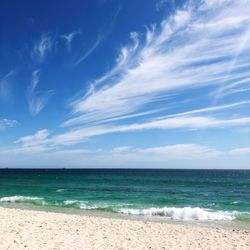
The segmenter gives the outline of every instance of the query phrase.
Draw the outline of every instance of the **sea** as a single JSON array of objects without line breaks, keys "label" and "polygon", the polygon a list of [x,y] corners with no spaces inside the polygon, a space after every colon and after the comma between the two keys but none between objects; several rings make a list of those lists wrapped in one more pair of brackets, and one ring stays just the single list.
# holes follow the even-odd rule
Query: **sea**
[{"label": "sea", "polygon": [[212,222],[231,223],[242,223],[250,229],[250,170],[206,170],[142,169],[0,169],[0,206],[16,208],[46,210],[59,212],[114,216],[130,218],[158,220],[168,222],[174,221],[179,222],[202,222],[208,224]]}]

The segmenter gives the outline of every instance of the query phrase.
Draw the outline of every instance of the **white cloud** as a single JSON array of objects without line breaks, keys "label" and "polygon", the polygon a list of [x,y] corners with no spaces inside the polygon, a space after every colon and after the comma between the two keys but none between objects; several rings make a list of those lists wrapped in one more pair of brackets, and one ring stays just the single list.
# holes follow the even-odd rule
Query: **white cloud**
[{"label": "white cloud", "polygon": [[[46,150],[41,146],[24,146],[17,148],[0,148],[0,166],[29,167],[82,167],[98,167],[117,168],[121,167],[132,168],[206,168],[230,168],[237,169],[239,165],[242,168],[249,168],[249,162],[243,159],[242,154],[232,153],[239,150],[245,151],[244,154],[249,157],[249,149],[233,149],[226,151],[215,149],[205,145],[193,144],[174,144],[157,147],[145,148],[144,149],[127,146],[122,146],[109,150],[86,150],[81,148],[79,149],[67,149],[53,148],[53,150]],[[19,160],[15,160],[14,154]]]},{"label": "white cloud", "polygon": [[101,43],[105,37],[105,35],[101,33],[99,33],[96,40],[92,43],[90,47],[75,61],[74,65],[77,65],[81,63],[88,57],[92,54]]},{"label": "white cloud", "polygon": [[37,61],[41,63],[45,60],[47,54],[52,51],[53,45],[53,41],[52,37],[48,34],[45,33],[41,35],[40,39],[36,42],[35,42],[32,53],[33,58]]},{"label": "white cloud", "polygon": [[237,148],[230,151],[231,156],[232,155],[234,155],[245,156],[243,155],[250,157],[250,147],[246,147],[242,148]]},{"label": "white cloud", "polygon": [[[87,92],[74,100],[71,104],[73,115],[59,128],[65,132],[52,133],[47,129],[42,129],[31,135],[24,136],[16,140],[14,148],[0,148],[0,163],[9,163],[21,164],[34,166],[66,166],[120,167],[196,167],[237,167],[237,163],[242,167],[248,168],[249,161],[243,162],[243,158],[249,157],[250,151],[249,147],[241,148],[236,148],[225,151],[198,144],[178,144],[139,148],[121,145],[110,150],[100,149],[92,150],[81,149],[79,144],[76,149],[71,146],[85,141],[92,137],[115,133],[124,133],[136,131],[155,130],[197,130],[245,127],[250,125],[250,116],[234,115],[230,111],[248,105],[250,101],[238,99],[237,102],[204,107],[205,103],[195,103],[196,109],[190,110],[191,105],[181,107],[179,113],[171,112],[171,105],[178,101],[174,96],[179,96],[191,88],[201,90],[208,95],[215,94],[216,98],[221,98],[225,95],[248,91],[250,82],[249,63],[250,47],[249,43],[250,17],[250,6],[247,0],[219,0],[208,0],[193,4],[188,4],[178,10],[159,25],[154,24],[146,28],[144,34],[132,31],[129,35],[132,42],[126,46],[122,47],[113,67],[91,83]],[[52,94],[53,90],[39,91],[40,71],[35,69],[32,75],[32,79],[28,89],[28,102],[31,115],[36,115],[44,108]],[[35,43],[32,55],[36,61],[42,63],[55,46],[55,42],[49,34],[42,34],[41,38]],[[98,34],[96,39],[76,61],[75,65],[81,63],[100,45],[112,28],[119,9],[108,28]],[[72,43],[79,31],[75,31],[61,36],[70,52]],[[0,79],[0,99],[6,98],[7,94],[7,77]],[[1,119],[0,128],[17,125],[15,120]],[[16,161],[12,155],[16,155],[21,161]],[[133,118],[144,117],[138,122]],[[206,87],[210,87],[211,92],[207,93]],[[160,1],[161,5],[167,1]],[[126,119],[126,124],[121,121]]]},{"label": "white cloud", "polygon": [[120,146],[122,147],[117,147],[112,149],[112,153],[122,153],[130,151],[132,148],[131,146]]},{"label": "white cloud", "polygon": [[119,7],[115,13],[111,21],[107,27],[102,26],[104,27],[102,29],[98,31],[95,41],[92,41],[91,45],[88,48],[79,56],[80,57],[75,60],[74,65],[77,65],[81,63],[91,55],[100,45],[106,38],[111,32],[115,23],[117,17],[121,9],[121,7]]},{"label": "white cloud", "polygon": [[[173,115],[158,117],[156,120],[155,118],[142,122],[123,125],[108,125],[110,124],[102,125],[96,125],[77,128],[57,134],[52,134],[50,135],[46,133],[46,137],[42,138],[43,144],[49,146],[68,145],[72,145],[80,143],[85,141],[91,137],[114,133],[123,133],[136,131],[151,130],[170,130],[177,129],[192,130],[217,129],[250,126],[250,117],[225,118],[223,119],[217,117],[211,116],[206,116],[201,114],[205,113],[209,113],[217,111],[221,111],[234,108],[243,105],[249,104],[249,101],[243,101],[234,103],[211,107],[173,114]],[[23,143],[24,141],[22,138],[17,141]],[[26,138],[32,138],[35,136],[29,136]],[[39,140],[38,145],[42,144]],[[41,130],[46,132],[48,130]]]},{"label": "white cloud", "polygon": [[[230,1],[222,8],[215,8],[211,1],[205,1],[200,6],[188,4],[183,8],[178,10],[171,16],[163,21],[160,26],[154,25],[146,28],[146,34],[140,34],[136,32],[130,32],[131,44],[122,48],[113,68],[91,84],[89,89],[85,95],[74,100],[71,104],[75,115],[61,125],[65,127],[79,126],[65,132],[51,135],[45,139],[47,145],[53,146],[64,145],[71,145],[82,142],[91,137],[113,133],[120,133],[156,129],[181,129],[190,130],[246,126],[250,124],[250,116],[240,116],[232,118],[232,115],[220,117],[218,112],[232,109],[249,104],[249,100],[215,106],[208,107],[160,116],[157,112],[168,109],[172,103],[170,97],[192,88],[203,88],[211,85],[213,90],[219,86],[225,88],[225,83],[232,84],[238,83],[241,89],[244,82],[239,83],[243,79],[250,77],[247,67],[249,59],[250,46],[246,41],[246,35],[250,26],[249,6],[245,0]],[[118,125],[112,122],[149,115],[150,119],[143,119],[140,123],[132,122]],[[159,100],[164,101],[165,107],[160,108],[156,105]],[[33,85],[37,85],[36,73],[34,73]]]},{"label": "white cloud", "polygon": [[172,4],[172,6],[175,2],[175,0],[159,0],[158,2],[157,0],[156,7],[157,12],[158,11],[163,10],[166,5],[168,4]]},{"label": "white cloud", "polygon": [[191,115],[205,113],[211,113],[221,111],[225,111],[231,109],[237,108],[237,107],[250,104],[250,100],[246,100],[244,101],[227,104],[215,106],[208,107],[200,109],[192,110],[180,113],[169,115],[168,115],[164,117],[160,117],[157,119],[160,119],[172,117],[188,115]]},{"label": "white cloud", "polygon": [[[250,47],[246,36],[250,27],[250,5],[244,0],[230,1],[222,8],[214,8],[214,4],[207,2],[198,7],[190,4],[162,22],[160,27],[154,25],[147,29],[145,36],[133,33],[131,45],[122,48],[114,67],[99,79],[93,81],[87,94],[70,103],[76,116],[65,123],[79,125],[118,117],[126,117],[128,114],[150,110],[149,104],[157,103],[162,96],[175,93],[177,95],[190,88],[202,88],[213,85],[214,90],[218,86],[223,87],[226,83],[235,82],[242,78],[250,77],[249,71],[242,67],[249,61]],[[238,87],[242,87],[245,83],[241,82]],[[172,104],[168,102],[166,106]]]},{"label": "white cloud", "polygon": [[223,154],[221,151],[215,150],[208,147],[202,145],[192,144],[177,144],[175,145],[171,145],[159,147],[147,148],[144,149],[139,151],[141,153],[147,154],[164,155],[169,158],[197,158],[206,158],[217,157]]},{"label": "white cloud", "polygon": [[16,120],[11,120],[4,118],[6,119],[0,119],[0,129],[3,129],[9,127],[13,127],[19,124]]},{"label": "white cloud", "polygon": [[39,70],[35,70],[32,74],[32,78],[31,83],[28,88],[27,92],[27,96],[30,114],[34,116],[40,113],[41,111],[46,105],[52,95],[53,95],[54,91],[52,90],[42,91],[38,91],[37,88],[38,84],[40,80],[40,72]]},{"label": "white cloud", "polygon": [[15,141],[15,143],[21,143],[23,147],[24,146],[34,146],[41,145],[45,144],[45,140],[47,139],[49,135],[49,131],[46,129],[45,129],[37,131],[34,135],[26,136],[22,137]]},{"label": "white cloud", "polygon": [[155,120],[151,120],[146,122],[130,124],[128,125],[118,125],[116,126],[112,125],[104,126],[104,125],[79,128],[73,129],[67,132],[59,134],[56,134],[50,137],[49,143],[53,145],[71,145],[79,143],[84,141],[91,137],[96,136],[113,133],[121,133],[146,130],[159,129],[167,130],[172,129],[183,129],[187,130],[215,128],[215,129],[235,127],[246,126],[250,124],[250,117],[244,117],[225,119],[221,119],[213,117],[203,116],[199,116],[181,115],[179,116],[173,117]]},{"label": "white cloud", "polygon": [[10,154],[15,155],[22,155],[26,156],[28,155],[32,156],[34,154],[40,154],[46,152],[55,152],[56,148],[56,147],[48,144],[47,138],[48,138],[50,134],[48,130],[47,129],[43,129],[36,132],[35,134],[27,136],[24,136],[20,138],[14,142],[16,145],[15,147],[3,148],[2,148],[0,153],[6,155]]},{"label": "white cloud", "polygon": [[67,47],[69,53],[71,50],[71,45],[73,40],[76,36],[81,34],[81,30],[75,30],[77,31],[73,31],[73,32],[61,35],[61,38],[64,40]]},{"label": "white cloud", "polygon": [[0,79],[0,101],[5,102],[7,102],[11,99],[12,95],[12,91],[11,82],[13,75],[14,77],[15,71],[16,70],[11,70],[10,72],[1,78]]}]

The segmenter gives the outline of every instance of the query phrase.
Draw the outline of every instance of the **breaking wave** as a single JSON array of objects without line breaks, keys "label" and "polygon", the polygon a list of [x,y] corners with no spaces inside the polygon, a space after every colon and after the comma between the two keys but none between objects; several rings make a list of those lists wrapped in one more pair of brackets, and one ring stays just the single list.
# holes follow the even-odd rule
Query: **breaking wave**
[{"label": "breaking wave", "polygon": [[[86,202],[77,200],[66,200],[63,202],[65,206],[72,206],[80,209],[87,210],[109,210],[114,212],[110,207],[109,205],[105,204],[90,204]],[[111,209],[108,209],[109,208]]]},{"label": "breaking wave", "polygon": [[10,196],[8,197],[4,197],[0,198],[0,202],[16,203],[17,202],[30,202],[34,201],[32,202],[38,201],[42,202],[44,201],[43,198],[38,197],[22,196]]},{"label": "breaking wave", "polygon": [[75,204],[79,202],[76,200],[66,200],[62,203],[64,203],[64,205],[67,205],[65,206]]},{"label": "breaking wave", "polygon": [[136,215],[153,216],[160,216],[175,220],[186,220],[184,221],[193,220],[232,220],[236,219],[237,212],[219,211],[215,211],[207,209],[205,209],[197,207],[186,207],[182,208],[170,207],[162,207],[164,208],[160,208],[138,209],[120,209],[119,213],[120,212],[126,214]]},{"label": "breaking wave", "polygon": [[132,204],[114,204],[97,202],[90,202],[79,200],[46,200],[40,197],[26,196],[9,196],[0,198],[0,203],[27,203],[39,206],[63,207],[68,208],[72,208],[86,210],[93,210],[102,211],[125,214],[130,215],[138,215],[150,217],[154,217],[154,216],[166,218],[167,219],[184,221],[201,220],[228,221],[237,220],[246,221],[250,221],[250,212],[229,211],[215,210],[197,207],[184,207],[180,208],[176,207],[166,207],[158,208],[154,207],[148,208],[131,208]]}]

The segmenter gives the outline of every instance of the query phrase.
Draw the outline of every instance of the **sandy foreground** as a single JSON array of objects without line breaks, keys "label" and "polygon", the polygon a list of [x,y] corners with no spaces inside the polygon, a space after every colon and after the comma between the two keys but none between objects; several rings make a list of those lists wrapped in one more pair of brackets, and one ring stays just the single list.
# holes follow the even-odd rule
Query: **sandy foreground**
[{"label": "sandy foreground", "polygon": [[15,250],[24,249],[30,249],[34,250],[39,249],[65,249],[69,250],[84,249],[101,249],[115,250],[124,249],[191,249],[216,249],[220,250],[225,249],[250,249],[250,230],[240,230],[226,229],[208,228],[189,225],[180,225],[163,223],[114,219],[58,213],[2,208],[0,208],[0,250],[11,249]]}]

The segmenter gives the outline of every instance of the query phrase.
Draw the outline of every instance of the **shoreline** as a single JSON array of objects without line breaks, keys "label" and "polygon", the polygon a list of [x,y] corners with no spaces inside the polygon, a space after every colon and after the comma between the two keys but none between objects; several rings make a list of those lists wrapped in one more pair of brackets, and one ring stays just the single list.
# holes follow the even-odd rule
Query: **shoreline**
[{"label": "shoreline", "polygon": [[3,249],[104,249],[187,249],[250,249],[250,230],[245,229],[241,229],[205,227],[193,224],[183,224],[136,220],[107,218],[95,216],[81,215],[43,211],[0,207],[0,244]]},{"label": "shoreline", "polygon": [[162,216],[155,216],[139,215],[119,213],[104,211],[88,209],[81,209],[65,207],[53,206],[39,206],[30,204],[20,203],[6,203],[4,204],[0,204],[0,208],[17,209],[31,211],[58,213],[81,216],[85,216],[101,218],[112,219],[116,220],[116,219],[147,222],[163,223],[177,225],[186,225],[197,226],[207,228],[220,228],[242,230],[250,230],[250,221],[228,220],[182,220],[172,219]]},{"label": "shoreline", "polygon": [[124,220],[144,222],[164,223],[172,225],[183,225],[208,228],[213,228],[215,229],[220,228],[225,229],[246,230],[250,230],[250,222],[233,220],[229,221],[221,220],[175,220],[160,216],[155,216],[137,215],[117,213],[104,211],[92,210],[81,209],[62,207],[42,206],[38,206],[30,204],[20,203],[6,203],[5,205],[1,204],[0,208],[14,209],[18,209],[26,211],[31,211],[46,212],[60,214],[64,214],[82,216],[102,218],[118,220]]}]

